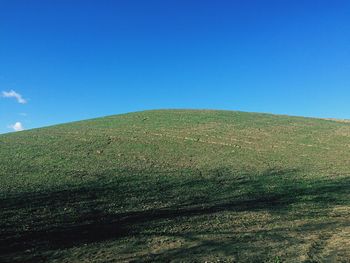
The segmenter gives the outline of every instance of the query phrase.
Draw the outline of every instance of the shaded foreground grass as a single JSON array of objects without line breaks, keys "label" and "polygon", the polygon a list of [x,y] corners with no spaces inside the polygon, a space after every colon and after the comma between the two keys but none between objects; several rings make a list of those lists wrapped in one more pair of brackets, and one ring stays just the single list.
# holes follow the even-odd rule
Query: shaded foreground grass
[{"label": "shaded foreground grass", "polygon": [[[35,193],[23,193],[6,197],[1,199],[1,235],[0,244],[2,261],[15,262],[35,262],[58,258],[73,250],[87,249],[84,253],[89,254],[88,246],[107,243],[107,247],[114,242],[109,256],[111,261],[138,259],[149,260],[188,259],[209,259],[223,258],[234,261],[271,261],[275,258],[294,260],[317,261],[317,257],[333,257],[342,255],[333,251],[330,255],[321,255],[324,251],[323,245],[341,228],[350,228],[350,223],[347,218],[349,210],[335,209],[349,206],[350,179],[337,179],[317,181],[302,179],[302,171],[292,170],[270,170],[258,175],[233,175],[226,169],[214,171],[188,171],[169,173],[162,176],[149,174],[138,175],[138,171],[130,171],[115,177],[113,181],[102,178],[73,189],[54,190]],[[149,253],[149,240],[159,240],[159,249]],[[126,240],[130,241],[129,253],[117,246],[125,244]],[[261,221],[261,214],[268,217]],[[73,260],[76,255],[71,255]]]},{"label": "shaded foreground grass", "polygon": [[102,118],[0,136],[0,262],[86,262],[173,261],[280,262],[348,262],[350,242],[350,194],[350,124],[324,120],[262,114],[220,111],[189,111],[175,110],[142,112]]}]

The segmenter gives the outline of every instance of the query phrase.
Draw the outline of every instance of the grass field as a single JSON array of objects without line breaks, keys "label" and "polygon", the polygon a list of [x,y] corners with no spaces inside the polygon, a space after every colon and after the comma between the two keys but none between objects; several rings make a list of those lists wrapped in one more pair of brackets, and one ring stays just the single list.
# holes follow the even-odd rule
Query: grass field
[{"label": "grass field", "polygon": [[350,262],[350,123],[318,119],[225,111],[159,110],[118,115],[15,133],[0,135],[0,262],[184,262]]}]

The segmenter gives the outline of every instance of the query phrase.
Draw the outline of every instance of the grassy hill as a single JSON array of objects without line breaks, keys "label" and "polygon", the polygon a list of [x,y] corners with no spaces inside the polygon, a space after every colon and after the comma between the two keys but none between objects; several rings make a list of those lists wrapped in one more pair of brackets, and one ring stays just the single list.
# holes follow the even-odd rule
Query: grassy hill
[{"label": "grassy hill", "polygon": [[0,135],[0,262],[123,262],[133,261],[152,262],[156,261],[241,262],[349,262],[350,228],[350,123],[328,120],[250,113],[222,111],[160,110],[118,115],[15,133]]}]

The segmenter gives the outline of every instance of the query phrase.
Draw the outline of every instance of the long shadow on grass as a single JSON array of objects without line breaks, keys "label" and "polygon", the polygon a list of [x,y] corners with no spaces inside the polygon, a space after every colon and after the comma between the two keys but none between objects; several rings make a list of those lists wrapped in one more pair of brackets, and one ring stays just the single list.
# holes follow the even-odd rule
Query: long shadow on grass
[{"label": "long shadow on grass", "polygon": [[[164,181],[164,186],[158,176],[154,181],[150,177],[145,181],[123,189],[120,182],[106,184],[102,182],[84,185],[78,188],[32,194],[28,193],[4,198],[0,202],[0,207],[3,212],[1,216],[0,256],[3,260],[15,261],[12,255],[27,255],[37,262],[44,258],[36,257],[42,252],[58,249],[62,249],[80,245],[138,235],[144,230],[153,226],[159,222],[181,218],[187,218],[217,213],[225,211],[245,211],[264,210],[274,213],[283,213],[288,211],[289,205],[301,202],[308,202],[323,208],[328,208],[340,203],[347,202],[346,196],[350,193],[350,180],[336,180],[317,182],[301,180],[294,175],[299,171],[287,170],[270,170],[263,174],[243,177],[230,176],[227,169],[213,171],[207,171],[206,175],[215,174],[211,176],[203,176],[202,172],[191,179],[185,180]],[[175,194],[196,191],[166,207],[159,208],[154,207],[124,212],[113,212],[110,208],[113,201],[118,206],[128,205],[129,199],[139,194],[150,198],[150,202],[159,199],[174,198]],[[214,195],[209,191],[216,191]],[[146,205],[148,198],[144,199]],[[177,251],[173,255],[181,252]]]}]

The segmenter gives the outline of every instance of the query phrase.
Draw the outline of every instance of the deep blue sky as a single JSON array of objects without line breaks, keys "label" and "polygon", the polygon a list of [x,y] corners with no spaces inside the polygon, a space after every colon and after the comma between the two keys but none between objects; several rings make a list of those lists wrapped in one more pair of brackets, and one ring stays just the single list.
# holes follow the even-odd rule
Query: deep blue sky
[{"label": "deep blue sky", "polygon": [[322,117],[350,118],[350,0],[311,1],[283,0],[202,1],[194,0],[175,1],[131,0],[125,1],[21,0],[0,0],[0,92],[13,90],[27,100],[26,104],[19,104],[15,98],[0,98],[0,133],[11,131],[10,126],[19,121],[26,129],[64,122],[146,109],[165,108],[202,108],[236,110]]}]

